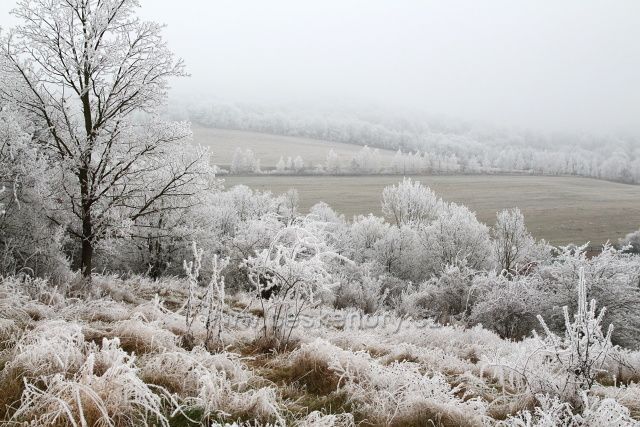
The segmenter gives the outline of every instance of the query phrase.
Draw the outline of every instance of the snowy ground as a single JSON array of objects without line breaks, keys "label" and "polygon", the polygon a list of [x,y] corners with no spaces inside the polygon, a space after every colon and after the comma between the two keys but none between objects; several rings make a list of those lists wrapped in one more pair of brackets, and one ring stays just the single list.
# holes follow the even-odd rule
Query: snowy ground
[{"label": "snowy ground", "polygon": [[[71,288],[61,292],[38,280],[5,279],[0,286],[0,420],[37,425],[188,425],[233,423],[324,426],[363,425],[383,426],[440,425],[637,425],[640,414],[640,353],[618,350],[609,354],[589,395],[574,395],[571,390],[557,388],[568,374],[557,371],[538,341],[532,338],[519,342],[507,341],[480,327],[468,329],[400,318],[386,311],[366,316],[357,311],[317,308],[304,313],[286,344],[262,338],[262,303],[250,294],[226,296],[220,340],[207,349],[205,319],[199,316],[188,330],[185,317],[187,281],[170,279],[154,282],[143,278],[120,279],[98,275],[89,289]],[[573,415],[568,404],[583,408],[580,415]]]}]

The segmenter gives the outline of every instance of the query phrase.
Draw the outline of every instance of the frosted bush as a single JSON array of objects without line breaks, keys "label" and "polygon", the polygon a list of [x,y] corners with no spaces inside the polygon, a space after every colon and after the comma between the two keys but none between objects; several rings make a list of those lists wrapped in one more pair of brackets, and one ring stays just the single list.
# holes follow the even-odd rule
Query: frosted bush
[{"label": "frosted bush", "polygon": [[382,309],[390,293],[390,289],[385,287],[385,277],[374,277],[371,266],[366,264],[360,268],[345,269],[339,278],[339,285],[334,289],[335,299],[333,305],[337,308],[355,307],[361,310],[365,313],[370,314]]},{"label": "frosted bush", "polygon": [[603,321],[604,327],[612,323],[616,325],[612,338],[613,343],[632,348],[637,348],[640,341],[640,289],[640,256],[624,253],[608,245],[604,246],[602,252],[597,256],[589,258],[586,253],[586,245],[581,246],[562,247],[550,263],[539,267],[538,272],[542,279],[541,290],[545,297],[542,314],[549,327],[555,332],[563,331],[564,323],[564,315],[553,308],[567,306],[572,313],[577,309],[576,294],[581,272],[583,272],[589,299],[596,299],[600,305],[608,309]]},{"label": "frosted bush", "polygon": [[357,262],[364,262],[373,260],[375,256],[375,244],[384,237],[389,229],[389,224],[385,222],[383,218],[371,215],[365,216],[359,216],[355,217],[343,239],[343,245],[347,256],[351,259]]},{"label": "frosted bush", "polygon": [[609,325],[607,333],[602,332],[602,321],[607,309],[602,309],[598,315],[596,311],[596,303],[593,299],[587,306],[586,286],[584,277],[581,277],[578,289],[578,309],[572,322],[569,316],[568,308],[565,306],[563,310],[565,319],[565,333],[564,337],[557,336],[549,329],[540,315],[539,320],[543,327],[545,334],[544,338],[540,340],[543,352],[549,357],[548,367],[565,376],[559,388],[553,391],[562,396],[572,393],[590,389],[596,381],[596,377],[600,373],[610,353],[614,351],[611,341],[613,325]]},{"label": "frosted bush", "polygon": [[469,324],[480,324],[484,327],[496,331],[502,338],[521,339],[530,334],[533,329],[539,326],[537,315],[540,311],[544,297],[539,290],[539,279],[526,276],[514,276],[509,280],[503,276],[489,275],[476,278],[474,285],[478,288],[474,291],[478,295],[475,300],[469,320]]},{"label": "frosted bush", "polygon": [[395,221],[397,226],[408,225],[424,225],[435,219],[443,208],[443,201],[429,188],[424,186],[418,181],[412,181],[411,178],[404,178],[402,182],[396,185],[386,187],[383,191],[382,198],[382,208],[383,214]]},{"label": "frosted bush", "polygon": [[546,394],[557,396],[565,402],[569,402],[579,408],[582,402],[581,393],[592,388],[600,374],[605,373],[606,364],[617,350],[611,343],[612,325],[605,334],[602,330],[602,320],[605,313],[605,309],[596,315],[595,300],[587,305],[585,280],[581,276],[578,290],[578,309],[572,321],[567,306],[563,309],[565,320],[565,333],[560,337],[550,330],[540,315],[539,320],[544,331],[544,337],[539,337],[534,333],[535,338],[523,342],[517,346],[501,361],[494,362],[490,370],[499,377],[502,384],[507,378],[510,385],[522,390],[526,390],[534,394]]},{"label": "frosted bush", "polygon": [[322,237],[323,225],[307,218],[281,230],[268,248],[247,259],[245,264],[249,272],[249,278],[260,300],[263,312],[263,323],[262,328],[263,336],[273,338],[281,343],[287,343],[302,313],[318,304],[324,299],[329,299],[333,288],[337,284],[332,274],[332,263],[336,260],[343,262],[350,262],[336,253]]},{"label": "frosted bush", "polygon": [[428,225],[420,229],[421,238],[420,240],[424,249],[424,262],[428,263],[431,271],[436,273],[442,271],[446,266],[458,264],[464,261],[465,265],[475,270],[489,270],[493,264],[492,246],[487,226],[479,222],[474,212],[470,211],[466,206],[449,203],[444,207],[435,220]]},{"label": "frosted bush", "polygon": [[398,306],[398,313],[416,318],[432,318],[443,324],[450,323],[455,320],[463,320],[471,311],[472,303],[476,296],[473,291],[473,279],[476,272],[466,267],[464,262],[460,265],[449,265],[444,267],[442,272],[436,277],[420,285],[418,289],[408,288],[402,293]]}]

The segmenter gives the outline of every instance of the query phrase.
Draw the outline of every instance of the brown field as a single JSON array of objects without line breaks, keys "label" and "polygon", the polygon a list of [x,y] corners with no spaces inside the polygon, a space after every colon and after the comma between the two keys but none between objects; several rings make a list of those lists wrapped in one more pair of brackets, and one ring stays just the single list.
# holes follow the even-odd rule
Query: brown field
[{"label": "brown field", "polygon": [[[281,156],[285,158],[289,156],[293,157],[300,155],[304,160],[307,166],[325,162],[329,150],[333,149],[338,155],[342,161],[347,161],[363,147],[356,145],[317,140],[306,138],[275,135],[260,133],[193,126],[194,142],[210,148],[212,162],[226,169],[231,161],[233,153],[238,147],[244,149],[250,148],[261,161],[262,168],[273,168]],[[382,156],[383,161],[386,165],[396,152],[388,150],[379,150]]]},{"label": "brown field", "polygon": [[[477,213],[479,219],[492,226],[497,210],[518,206],[524,214],[529,228],[534,236],[558,245],[575,242],[597,244],[613,241],[640,227],[640,187],[577,177],[497,176],[423,176],[415,178],[430,187],[446,200],[465,204]],[[233,176],[225,178],[227,187],[243,183],[253,188],[280,193],[295,187],[299,192],[302,211],[323,200],[350,219],[353,215],[370,213],[381,214],[380,201],[382,191],[385,186],[396,183],[403,178],[396,176],[254,176],[246,177]]]}]

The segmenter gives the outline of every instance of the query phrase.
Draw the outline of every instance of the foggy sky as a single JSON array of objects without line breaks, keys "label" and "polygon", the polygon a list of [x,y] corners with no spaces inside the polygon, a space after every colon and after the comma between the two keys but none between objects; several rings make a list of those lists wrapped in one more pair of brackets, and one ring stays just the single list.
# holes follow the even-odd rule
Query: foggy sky
[{"label": "foggy sky", "polygon": [[[282,104],[383,106],[387,108],[407,108],[474,121],[536,129],[596,132],[629,131],[640,134],[640,2],[633,0],[599,1],[571,0],[525,1],[319,0],[142,0],[142,16],[168,24],[165,34],[173,50],[186,61],[191,79],[173,82],[174,94],[209,94],[223,100]],[[7,26],[11,0],[2,2],[0,24]]]}]

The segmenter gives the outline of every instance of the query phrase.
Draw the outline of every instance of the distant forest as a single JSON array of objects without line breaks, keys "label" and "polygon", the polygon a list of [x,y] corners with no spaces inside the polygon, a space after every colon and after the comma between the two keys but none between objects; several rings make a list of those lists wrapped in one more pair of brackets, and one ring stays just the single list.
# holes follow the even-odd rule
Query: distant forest
[{"label": "distant forest", "polygon": [[[283,159],[279,172],[306,173],[427,173],[446,172],[475,173],[520,172],[549,175],[577,175],[633,184],[640,184],[640,139],[629,135],[584,135],[561,133],[551,134],[495,128],[410,114],[403,116],[380,112],[357,113],[341,111],[328,113],[281,108],[273,109],[253,105],[195,102],[190,104],[176,103],[169,108],[169,116],[173,119],[187,120],[208,127],[254,131],[280,135],[304,137],[399,151],[389,165],[376,162],[374,150],[364,151],[339,168],[333,167],[330,152],[325,165],[317,165],[313,171],[300,167],[300,161]],[[251,153],[237,153],[235,173],[260,172],[258,159],[250,160]]]}]

